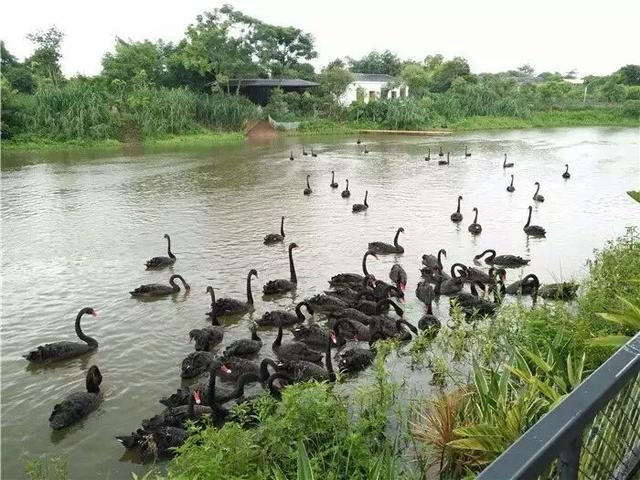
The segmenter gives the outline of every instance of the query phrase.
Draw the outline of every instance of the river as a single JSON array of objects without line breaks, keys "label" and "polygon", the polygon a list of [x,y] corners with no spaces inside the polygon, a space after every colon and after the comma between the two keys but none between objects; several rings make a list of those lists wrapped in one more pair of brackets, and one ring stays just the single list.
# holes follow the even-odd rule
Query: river
[{"label": "river", "polygon": [[[189,329],[205,326],[209,302],[206,285],[215,285],[219,296],[243,297],[248,269],[257,269],[255,316],[322,291],[333,274],[346,271],[359,272],[362,254],[370,241],[392,242],[396,229],[402,225],[405,254],[368,262],[373,274],[385,280],[390,267],[397,259],[408,272],[407,318],[415,323],[423,311],[413,295],[419,277],[420,255],[446,248],[449,260],[470,264],[473,256],[487,248],[532,259],[529,268],[509,271],[509,282],[535,271],[543,283],[581,277],[594,250],[639,222],[638,207],[624,192],[640,186],[639,130],[626,128],[565,128],[463,133],[448,137],[362,136],[370,154],[351,137],[283,138],[268,144],[250,144],[166,151],[42,153],[4,153],[2,172],[2,478],[23,478],[25,460],[39,454],[68,452],[70,478],[120,479],[145,470],[113,438],[136,429],[141,420],[162,410],[157,400],[180,386],[180,362],[194,347],[186,342]],[[90,364],[98,364],[104,376],[102,405],[82,422],[65,431],[52,433],[47,421],[54,404],[72,390],[84,388],[84,374]],[[21,355],[45,342],[74,339],[73,320],[83,306],[96,307],[100,316],[83,320],[83,330],[101,343],[97,352],[47,368],[30,368]],[[171,272],[182,274],[192,287],[191,293],[143,303],[130,297],[129,290],[143,283],[166,283]],[[287,242],[299,244],[295,257],[299,283],[296,295],[264,302],[259,288],[270,278],[288,278]],[[547,228],[547,239],[528,239],[522,230],[536,181],[540,181],[545,202],[534,206],[533,222]],[[167,254],[163,233],[170,233],[177,261],[170,271],[145,271],[144,262],[152,256]],[[236,338],[248,337],[249,315],[227,326],[223,346]],[[279,230],[280,215],[285,215],[286,245],[263,246],[263,235]],[[476,205],[483,234],[473,238],[467,230]],[[461,193],[464,221],[458,226],[448,220]],[[351,204],[361,202],[368,189],[370,207],[366,213],[352,214]],[[262,354],[268,355],[276,331],[264,329]],[[437,149],[452,152],[450,166],[437,166]],[[303,197],[306,175],[311,174],[312,195]],[[345,178],[350,180],[351,199],[341,198]],[[301,155],[302,145],[319,153],[316,158]],[[502,169],[504,152],[516,167]],[[570,165],[571,180],[561,178],[566,162]],[[333,169],[340,188],[329,188]],[[513,173],[515,193],[505,190]],[[446,319],[446,302],[441,302],[440,316]],[[433,160],[423,161],[429,146]],[[473,156],[463,158],[465,145]],[[427,378],[423,371],[412,378]]]}]

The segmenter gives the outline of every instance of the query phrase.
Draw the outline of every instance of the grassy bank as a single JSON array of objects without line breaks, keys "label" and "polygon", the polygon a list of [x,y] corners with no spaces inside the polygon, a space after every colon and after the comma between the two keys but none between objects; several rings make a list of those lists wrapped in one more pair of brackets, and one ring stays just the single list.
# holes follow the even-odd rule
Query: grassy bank
[{"label": "grassy bank", "polygon": [[449,125],[455,130],[465,130],[512,129],[593,126],[613,126],[636,127],[640,126],[640,119],[623,116],[619,111],[612,109],[583,109],[585,110],[541,111],[534,112],[527,118],[478,116],[466,118]]},{"label": "grassy bank", "polygon": [[133,145],[156,147],[199,146],[211,146],[241,142],[245,140],[244,132],[214,132],[202,131],[202,132],[169,136],[157,138],[148,138],[139,142],[129,143],[113,139],[97,140],[62,140],[58,141],[45,138],[18,138],[2,142],[2,151],[17,151],[77,150],[82,149],[117,149]]}]

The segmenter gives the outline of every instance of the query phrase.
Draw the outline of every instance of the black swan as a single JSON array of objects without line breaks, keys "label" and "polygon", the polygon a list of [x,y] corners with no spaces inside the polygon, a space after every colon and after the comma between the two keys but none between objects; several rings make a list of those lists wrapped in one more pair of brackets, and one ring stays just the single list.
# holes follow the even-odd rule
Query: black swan
[{"label": "black swan", "polygon": [[566,169],[564,173],[562,174],[562,178],[567,179],[569,179],[571,176],[569,172],[569,168],[568,164],[565,164]]},{"label": "black swan", "polygon": [[216,300],[214,309],[217,316],[222,316],[238,314],[242,314],[253,310],[254,304],[251,288],[251,281],[252,277],[258,278],[258,274],[255,269],[251,269],[248,273],[246,283],[247,301],[243,302],[232,298],[223,298]]},{"label": "black swan", "polygon": [[[462,290],[465,280],[467,267],[460,263],[454,263],[451,267],[451,278],[443,278],[442,276],[436,285],[435,290],[436,295],[452,295]],[[462,273],[459,277],[457,274],[459,269]]]},{"label": "black swan", "polygon": [[[363,348],[351,348],[341,353],[338,365],[339,370],[345,372],[353,373],[365,370],[368,366],[372,364],[375,359],[376,355],[375,351]],[[371,339],[368,343],[372,344],[374,343]],[[381,336],[378,336],[377,340],[381,339]]]},{"label": "black swan", "polygon": [[313,157],[317,157],[317,153],[314,150],[312,146],[311,151],[311,156]]},{"label": "black swan", "polygon": [[97,341],[83,333],[80,325],[81,317],[86,314],[96,317],[97,313],[92,307],[85,307],[76,315],[75,326],[76,335],[85,343],[62,341],[39,346],[34,350],[23,356],[27,361],[35,363],[46,363],[64,360],[76,357],[93,350],[97,349],[98,345]]},{"label": "black swan", "polygon": [[369,206],[367,202],[368,195],[368,191],[365,192],[364,203],[362,204],[355,204],[352,206],[352,210],[354,213],[361,212],[366,210],[370,207]]},{"label": "black swan", "polygon": [[310,175],[308,174],[306,178],[306,187],[303,191],[303,194],[306,195],[311,195],[312,191],[312,190],[309,183]]},{"label": "black swan", "polygon": [[532,214],[532,206],[528,206],[528,216],[527,221],[523,229],[526,234],[533,237],[546,237],[546,231],[543,227],[536,225],[530,225],[531,218]]},{"label": "black swan", "polygon": [[437,254],[437,257],[432,254],[424,254],[422,257],[422,264],[426,267],[431,270],[437,270],[435,269],[443,270],[442,256],[447,257],[446,249],[440,249]]},{"label": "black swan", "polygon": [[186,291],[190,291],[190,286],[181,275],[175,274],[169,278],[169,285],[159,284],[148,284],[142,285],[129,292],[132,297],[141,297],[145,298],[166,296],[174,294],[180,291],[180,287],[176,284],[175,279],[179,279],[183,284]]},{"label": "black swan", "polygon": [[256,324],[260,326],[277,326],[281,325],[286,326],[292,326],[296,324],[300,324],[305,321],[305,317],[301,310],[303,306],[306,308],[309,315],[314,315],[314,310],[305,300],[296,305],[294,314],[290,312],[282,310],[278,310],[266,312],[262,315],[262,317],[256,320]]},{"label": "black swan", "polygon": [[475,206],[473,209],[474,213],[475,211],[475,216],[472,224],[469,225],[468,230],[471,234],[476,235],[480,234],[482,231],[482,227],[478,222],[477,224],[478,214],[478,210]]},{"label": "black swan", "polygon": [[378,259],[378,256],[374,253],[370,251],[366,251],[364,255],[363,254],[362,265],[363,275],[351,273],[341,273],[333,276],[329,282],[331,287],[342,286],[357,285],[361,285],[366,278],[370,275],[367,269],[367,264],[366,262],[368,257],[371,256]]},{"label": "black swan", "polygon": [[468,153],[468,148],[469,147],[465,146],[465,150],[464,155],[466,157],[471,157],[471,153],[469,151]]},{"label": "black swan", "polygon": [[505,152],[504,157],[503,164],[503,168],[510,168],[514,167],[514,163],[511,162],[507,163],[507,155]]},{"label": "black swan", "polygon": [[204,373],[210,369],[215,359],[212,353],[205,351],[193,351],[185,358],[184,358],[181,364],[181,378],[187,379],[196,377]]},{"label": "black swan", "polygon": [[[274,373],[269,376],[266,382],[266,386],[271,395],[276,399],[280,400],[282,396],[282,392],[286,386],[290,385],[295,383],[294,379],[287,373],[280,371]],[[277,386],[275,385],[277,380]]]},{"label": "black swan", "polygon": [[433,314],[432,309],[432,304],[430,300],[426,305],[427,309],[425,314],[419,319],[418,324],[418,328],[423,331],[426,331],[431,334],[437,333],[441,328],[441,321]]},{"label": "black swan", "polygon": [[463,219],[463,215],[460,210],[461,206],[461,201],[463,198],[462,196],[458,196],[457,206],[457,210],[453,213],[451,214],[450,218],[452,222],[457,223],[461,222]]},{"label": "black swan", "polygon": [[579,285],[573,282],[562,282],[558,283],[546,284],[540,287],[538,292],[541,297],[546,299],[570,301],[575,299]]},{"label": "black swan", "polygon": [[329,294],[318,294],[306,299],[307,303],[311,305],[313,309],[322,312],[329,313],[338,310],[344,309],[348,307],[348,303],[344,300],[336,296]]},{"label": "black swan", "polygon": [[190,396],[195,392],[204,392],[201,397],[202,404],[211,405],[210,395],[212,391],[214,395],[214,402],[218,404],[223,404],[244,395],[244,390],[247,384],[262,381],[261,376],[252,372],[243,374],[239,376],[233,389],[223,388],[217,385],[216,380],[217,373],[222,365],[220,361],[215,361],[211,368],[209,378],[206,384],[196,384],[179,388],[176,392],[167,397],[161,398],[159,402],[168,407],[178,407],[182,405],[188,405]]},{"label": "black swan", "polygon": [[535,192],[532,198],[533,198],[534,201],[539,202],[544,202],[544,196],[543,196],[538,193],[540,189],[540,184],[539,182],[535,182],[534,185],[538,186],[537,187]]},{"label": "black swan", "polygon": [[361,140],[362,139],[358,138],[356,143],[359,145],[361,144]]},{"label": "black swan", "polygon": [[440,145],[439,149],[439,153],[438,156],[441,157],[445,156],[444,155],[443,149]]},{"label": "black swan", "polygon": [[485,263],[492,265],[497,265],[506,267],[511,268],[515,268],[526,265],[531,261],[518,256],[509,254],[496,256],[496,251],[492,249],[488,249],[474,257],[474,260],[478,260],[482,259],[487,253],[491,254],[484,259]]},{"label": "black swan", "polygon": [[251,328],[251,339],[240,339],[236,340],[230,344],[224,349],[223,354],[224,357],[254,355],[258,353],[262,346],[262,341],[257,334],[256,328],[255,326]]},{"label": "black swan", "polygon": [[[384,338],[395,335],[398,331],[397,320],[403,320],[404,311],[393,301],[389,299],[384,299],[377,302],[375,315],[371,316],[369,320],[369,327],[371,332],[382,332],[385,336]],[[399,319],[393,318],[383,313],[387,310],[392,306]]]},{"label": "black swan", "polygon": [[349,181],[350,180],[346,179],[346,189],[341,192],[341,197],[344,198],[349,198],[351,194],[349,190]]},{"label": "black swan", "polygon": [[429,282],[425,280],[421,280],[417,285],[415,293],[415,296],[426,305],[429,305],[435,298],[435,290]]},{"label": "black swan", "polygon": [[268,359],[264,359],[259,363],[256,361],[241,357],[233,356],[227,357],[220,357],[222,365],[216,372],[222,379],[236,381],[243,375],[249,373],[260,376],[261,379],[266,379],[269,363],[274,361]]},{"label": "black swan", "polygon": [[290,279],[277,279],[268,281],[263,287],[263,293],[266,295],[287,293],[296,289],[297,283],[297,278],[294,265],[292,250],[299,247],[296,243],[291,243],[288,248],[289,252]]},{"label": "black swan", "polygon": [[332,179],[330,185],[331,188],[338,188],[338,186],[339,186],[337,182],[335,182],[335,173],[336,172],[332,171]]},{"label": "black swan", "polygon": [[389,279],[394,283],[399,290],[404,291],[406,287],[408,277],[406,272],[400,264],[396,263],[390,268]]},{"label": "black swan", "polygon": [[295,327],[292,331],[295,340],[306,344],[315,347],[325,348],[331,341],[330,330],[315,323],[311,323],[308,325],[300,325]]},{"label": "black swan", "polygon": [[143,461],[169,459],[177,453],[177,448],[184,444],[188,436],[188,432],[185,428],[162,426],[150,431],[140,428],[128,435],[116,436],[116,440],[119,442],[128,450],[139,448]]},{"label": "black swan", "polygon": [[263,244],[267,245],[281,242],[285,239],[284,224],[285,217],[283,215],[281,218],[281,225],[280,234],[275,233],[267,234],[264,238]]},{"label": "black swan", "polygon": [[299,382],[311,380],[335,382],[336,376],[333,367],[331,355],[331,348],[332,344],[337,342],[335,334],[331,338],[331,342],[328,343],[325,350],[325,360],[326,368],[318,364],[302,360],[295,360],[284,362],[278,365],[278,371],[282,371],[293,378],[293,382]]},{"label": "black swan", "polygon": [[372,242],[368,244],[368,250],[373,252],[377,254],[400,254],[404,253],[404,248],[400,245],[398,243],[399,234],[405,231],[403,227],[399,227],[396,233],[394,238],[393,245],[383,242]]},{"label": "black swan", "polygon": [[507,286],[506,287],[505,294],[518,295],[536,295],[540,285],[538,277],[534,274],[528,274],[523,278]]},{"label": "black swan", "polygon": [[169,234],[164,234],[164,238],[166,238],[168,242],[167,252],[169,253],[167,257],[162,256],[154,257],[146,262],[146,269],[156,269],[172,265],[175,263],[176,259],[175,255],[171,251],[171,242]]},{"label": "black swan", "polygon": [[223,340],[224,334],[224,330],[222,326],[214,325],[200,329],[193,329],[189,331],[190,342],[195,340],[195,351],[211,351],[215,345],[219,344]]},{"label": "black swan", "polygon": [[510,185],[506,187],[506,190],[511,193],[515,191],[515,187],[513,186],[514,180],[514,176],[512,173],[511,177],[511,181]]},{"label": "black swan", "polygon": [[283,330],[281,324],[278,329],[278,334],[272,345],[272,349],[281,361],[300,360],[304,360],[312,362],[319,362],[323,355],[319,353],[302,343],[298,343],[294,342],[290,343],[282,344]]},{"label": "black swan", "polygon": [[49,419],[49,424],[52,429],[61,429],[77,422],[96,409],[100,401],[100,385],[102,381],[102,376],[98,366],[92,365],[87,372],[86,377],[86,391],[74,392],[65,397],[63,401],[55,405]]},{"label": "black swan", "polygon": [[293,152],[291,151],[290,153],[289,160],[292,160],[290,161],[294,160]]},{"label": "black swan", "polygon": [[438,165],[449,165],[450,163],[450,152],[447,152],[447,159],[445,160],[440,160],[438,161]]},{"label": "black swan", "polygon": [[307,150],[306,152],[304,145],[302,148],[302,152],[303,156],[307,156],[308,154]]},{"label": "black swan", "polygon": [[365,143],[363,153],[366,154],[370,153],[369,152],[368,148],[367,147]]},{"label": "black swan", "polygon": [[429,161],[431,160],[430,147],[428,148],[428,152],[427,157],[426,155],[424,159],[425,161]]}]

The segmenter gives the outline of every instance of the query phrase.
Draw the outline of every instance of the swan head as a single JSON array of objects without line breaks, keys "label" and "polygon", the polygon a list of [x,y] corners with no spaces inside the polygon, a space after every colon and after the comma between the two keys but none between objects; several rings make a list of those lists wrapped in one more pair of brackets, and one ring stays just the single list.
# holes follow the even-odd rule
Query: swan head
[{"label": "swan head", "polygon": [[251,269],[249,273],[250,276],[256,276],[254,277],[258,278],[258,273],[256,269]]},{"label": "swan head", "polygon": [[[292,250],[296,248],[299,248],[298,244],[294,242],[291,242],[289,246],[289,250]],[[257,277],[257,272],[256,275]]]},{"label": "swan head", "polygon": [[399,232],[404,233],[405,231],[406,230],[402,227],[401,226],[398,230]]},{"label": "swan head", "polygon": [[170,237],[168,236],[170,235],[165,233],[163,236],[165,239],[169,239]]}]

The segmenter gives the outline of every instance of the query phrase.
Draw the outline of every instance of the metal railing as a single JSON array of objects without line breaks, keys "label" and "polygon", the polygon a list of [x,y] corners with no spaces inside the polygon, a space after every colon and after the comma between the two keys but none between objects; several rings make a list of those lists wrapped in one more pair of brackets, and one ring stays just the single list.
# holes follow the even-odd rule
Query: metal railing
[{"label": "metal railing", "polygon": [[640,335],[639,333],[595,371],[557,406],[543,417],[478,476],[478,480],[535,479],[584,479],[588,480],[640,478]]}]

